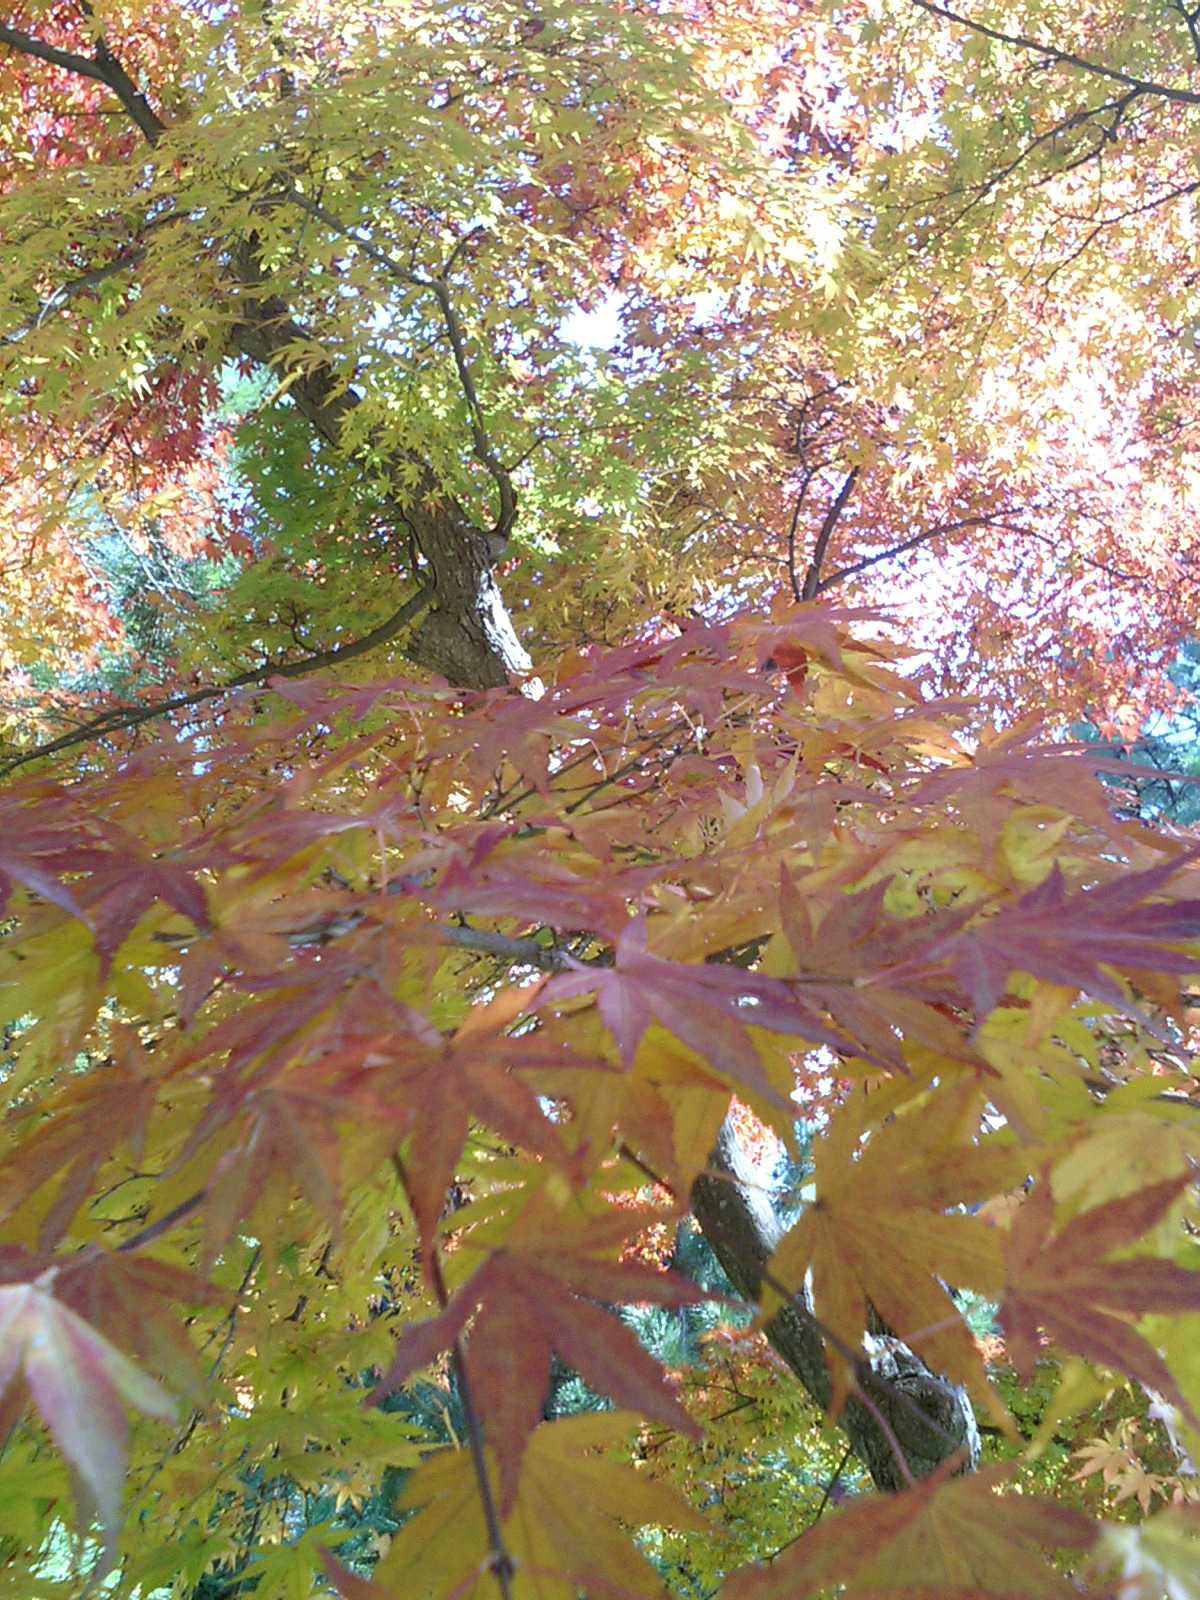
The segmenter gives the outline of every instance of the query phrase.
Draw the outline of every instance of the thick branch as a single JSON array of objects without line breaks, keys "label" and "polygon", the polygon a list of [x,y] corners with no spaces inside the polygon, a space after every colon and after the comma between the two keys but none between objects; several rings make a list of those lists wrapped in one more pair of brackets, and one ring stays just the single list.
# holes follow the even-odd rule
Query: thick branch
[{"label": "thick branch", "polygon": [[[466,389],[475,452],[496,480],[501,500],[495,530],[483,531],[444,491],[428,463],[417,460],[418,481],[392,504],[398,521],[407,526],[422,560],[415,575],[432,597],[427,616],[406,647],[411,660],[463,687],[497,687],[531,664],[519,642],[493,573],[498,533],[506,539],[515,513],[515,501],[507,474],[492,455],[484,432],[484,456],[479,449],[481,418],[468,371]],[[244,354],[265,365],[291,370],[290,349],[297,342],[311,346],[312,336],[295,323],[287,306],[269,290],[251,238],[232,252],[233,276],[244,291],[242,320],[233,328],[232,343]],[[49,47],[15,29],[0,30],[0,41],[108,85],[151,145],[166,129],[101,36],[94,61]],[[289,392],[299,412],[325,442],[338,449],[344,421],[360,403],[352,390],[340,381],[328,362],[296,372]],[[457,362],[462,358],[461,338],[444,283],[439,298]],[[402,451],[394,454],[395,482],[409,482],[413,458]]]},{"label": "thick branch", "polygon": [[[165,130],[165,125],[111,52],[102,38],[98,41],[94,58],[90,58],[52,46],[37,38],[11,26],[0,24],[0,44],[6,44],[18,52],[103,84],[110,89],[149,142],[154,143]],[[82,9],[90,16],[91,8],[86,4]]]},{"label": "thick branch", "polygon": [[97,44],[96,59],[104,74],[103,80],[112,90],[129,116],[150,144],[154,144],[167,127],[153,110],[145,97],[137,88],[101,35]]},{"label": "thick branch", "polygon": [[802,598],[807,601],[816,598],[821,589],[820,574],[832,535],[853,489],[861,469],[856,465],[851,468],[829,508],[818,533],[813,555],[803,586]]},{"label": "thick branch", "polygon": [[[906,1487],[906,1473],[895,1452],[898,1442],[911,1477],[924,1477],[959,1451],[965,1450],[967,1467],[978,1465],[980,1442],[973,1411],[964,1392],[928,1369],[900,1340],[884,1340],[859,1375],[863,1396],[851,1395],[838,1418],[855,1453],[881,1491],[898,1491]],[[726,1123],[711,1161],[719,1174],[702,1176],[692,1188],[692,1212],[735,1288],[749,1300],[760,1299],[769,1260],[782,1231],[769,1200],[751,1183],[733,1125]],[[820,1331],[811,1316],[789,1303],[766,1326],[767,1337],[821,1409],[828,1410],[832,1395],[832,1384]]]},{"label": "thick branch", "polygon": [[111,87],[111,82],[107,72],[100,62],[50,45],[20,30],[5,24],[0,24],[0,44],[5,44],[17,52],[56,66]]},{"label": "thick branch", "polygon": [[346,663],[391,640],[430,603],[430,591],[422,589],[375,629],[357,640],[291,662],[277,663],[269,662],[215,685],[139,707],[114,708],[66,734],[0,762],[0,778],[35,760],[138,726],[147,721],[212,700],[240,688],[265,684],[272,678],[296,678]]}]

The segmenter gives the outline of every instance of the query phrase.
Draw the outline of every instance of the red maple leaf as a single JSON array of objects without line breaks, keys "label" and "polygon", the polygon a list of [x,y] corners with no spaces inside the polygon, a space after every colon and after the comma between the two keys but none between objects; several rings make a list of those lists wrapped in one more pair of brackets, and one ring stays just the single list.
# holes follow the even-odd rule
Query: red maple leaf
[{"label": "red maple leaf", "polygon": [[[671,1306],[694,1305],[712,1296],[680,1276],[586,1252],[586,1237],[575,1251],[568,1248],[547,1253],[542,1240],[532,1237],[528,1247],[495,1249],[475,1274],[457,1290],[437,1317],[412,1326],[399,1335],[393,1360],[369,1399],[376,1403],[454,1343],[474,1317],[465,1356],[472,1397],[487,1420],[489,1445],[497,1457],[505,1512],[513,1503],[525,1444],[541,1418],[555,1352],[598,1391],[664,1425],[693,1434],[699,1431],[678,1402],[664,1372],[626,1325],[595,1303],[653,1303]],[[611,1217],[596,1232],[599,1246],[608,1247]],[[617,1219],[621,1232],[630,1232],[639,1218]]]},{"label": "red maple leaf", "polygon": [[1163,1218],[1194,1176],[1190,1171],[1080,1213],[1054,1236],[1054,1204],[1049,1180],[1043,1178],[1024,1200],[1012,1224],[1007,1255],[1008,1282],[999,1314],[1012,1363],[1023,1377],[1031,1377],[1039,1345],[1039,1326],[1059,1345],[1101,1366],[1121,1372],[1171,1401],[1200,1429],[1200,1422],[1160,1355],[1126,1318],[1157,1312],[1181,1314],[1200,1311],[1200,1272],[1185,1270],[1167,1259],[1142,1256],[1111,1260],[1112,1253],[1138,1244]]},{"label": "red maple leaf", "polygon": [[[1004,995],[1014,970],[1106,1000],[1124,1012],[1131,1012],[1130,1000],[1112,973],[1124,971],[1182,974],[1200,969],[1200,954],[1176,948],[1200,940],[1200,900],[1148,901],[1181,867],[1176,860],[1140,873],[1130,873],[1109,883],[1070,893],[1057,863],[1045,880],[1016,903],[951,933],[931,945],[924,960],[948,966],[970,996],[980,1017],[993,1009]],[[886,976],[894,983],[900,969],[892,969]]]}]

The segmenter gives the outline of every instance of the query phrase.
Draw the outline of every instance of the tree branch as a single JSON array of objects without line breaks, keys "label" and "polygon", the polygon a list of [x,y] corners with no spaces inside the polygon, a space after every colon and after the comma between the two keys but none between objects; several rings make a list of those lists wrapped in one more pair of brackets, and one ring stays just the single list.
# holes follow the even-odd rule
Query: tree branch
[{"label": "tree branch", "polygon": [[[512,1581],[516,1571],[516,1565],[505,1544],[500,1513],[487,1469],[482,1425],[473,1398],[465,1356],[464,1343],[460,1334],[451,1347],[451,1362],[461,1401],[471,1455],[490,1547],[489,1567],[496,1581],[501,1600],[512,1600]],[[449,1303],[449,1297],[436,1247],[430,1254],[430,1274],[439,1308],[444,1311]],[[405,1167],[399,1155],[393,1152],[392,1163],[410,1208],[412,1203]]]},{"label": "tree branch", "polygon": [[855,465],[848,473],[827,512],[817,536],[813,555],[802,590],[802,600],[809,601],[815,599],[821,590],[820,573],[832,534],[849,498],[861,469],[859,465]]},{"label": "tree branch", "polygon": [[[491,536],[502,543],[507,541],[516,517],[516,497],[510,474],[494,453],[466,352],[462,327],[449,292],[446,276],[454,259],[453,255],[439,276],[428,278],[405,268],[368,236],[363,228],[345,223],[319,203],[310,199],[291,185],[284,191],[289,201],[337,234],[357,246],[367,257],[404,284],[433,294],[441,312],[460,385],[466,402],[475,457],[492,478],[497,490],[499,506]],[[468,234],[455,249],[460,249]]]},{"label": "tree branch", "polygon": [[[11,26],[0,24],[0,44],[6,44],[16,51],[100,83],[109,88],[149,142],[154,144],[167,126],[157,115],[109,48],[102,35],[98,38],[95,56],[91,59],[73,52],[62,50]],[[87,0],[83,0],[82,8],[87,18],[92,19],[92,9]]]},{"label": "tree branch", "polygon": [[121,272],[140,263],[145,255],[145,248],[140,246],[133,250],[119,255],[108,263],[84,273],[62,285],[50,295],[37,311],[22,323],[0,335],[0,345],[6,346],[17,342],[39,327],[52,315],[66,306],[72,299]]},{"label": "tree branch", "polygon": [[[858,1393],[848,1397],[839,1420],[854,1451],[880,1490],[892,1492],[905,1488],[910,1477],[920,1479],[961,1450],[967,1467],[977,1465],[980,1439],[973,1411],[964,1391],[931,1371],[899,1340],[890,1339],[869,1361],[864,1353],[858,1377]],[[748,1299],[758,1301],[769,1276],[768,1262],[782,1232],[772,1204],[751,1182],[735,1130],[727,1120],[711,1160],[715,1173],[699,1177],[692,1189],[692,1212],[735,1289]],[[766,1336],[820,1408],[827,1413],[833,1391],[821,1330],[802,1295],[786,1302],[765,1327]]]},{"label": "tree branch", "polygon": [[240,688],[266,683],[271,678],[296,678],[352,660],[393,638],[431,603],[431,591],[422,588],[381,624],[356,641],[334,647],[291,662],[263,664],[218,684],[139,707],[114,708],[66,734],[0,762],[0,779],[31,762],[93,740],[100,739],[170,713],[215,699]]},{"label": "tree branch", "polygon": [[1019,34],[1009,34],[962,15],[932,0],[911,0],[912,4],[932,15],[946,19],[994,41],[1036,53],[1051,62],[1122,84],[1141,93],[1154,95],[1179,104],[1200,105],[1200,93],[1146,80],[1090,60]]},{"label": "tree branch", "polygon": [[[508,683],[510,674],[530,666],[493,575],[497,543],[506,540],[515,514],[515,498],[507,471],[493,456],[483,431],[485,454],[479,452],[481,417],[476,396],[471,421],[476,456],[493,476],[501,500],[493,533],[479,529],[445,493],[428,463],[398,451],[395,462],[418,466],[418,481],[404,497],[392,501],[397,515],[408,527],[425,565],[415,574],[433,593],[428,613],[407,648],[412,660],[461,686],[490,687]],[[283,302],[270,293],[251,238],[233,249],[233,274],[248,294],[243,297],[243,320],[232,329],[232,343],[244,354],[265,365],[288,365],[288,346],[303,335]],[[47,45],[13,28],[0,30],[0,41],[107,85],[152,146],[166,128],[101,36],[94,61]],[[337,448],[342,424],[359,402],[327,362],[292,372],[291,396],[299,412],[321,437]],[[448,330],[457,363],[464,353],[452,304]],[[443,283],[438,297],[444,318],[449,295]],[[471,410],[473,383],[464,390]],[[90,17],[89,0],[83,0],[85,13]]]},{"label": "tree branch", "polygon": [[815,467],[805,470],[796,498],[787,536],[787,566],[791,588],[796,601],[801,602],[804,598],[797,572],[796,563],[797,534],[799,520],[808,488],[815,473]]},{"label": "tree branch", "polygon": [[[815,593],[819,594],[883,561],[894,558],[936,538],[975,527],[990,527],[1029,538],[1056,548],[1056,541],[1048,535],[999,515],[981,514],[974,516],[936,525],[884,550],[875,552],[831,574],[819,583]],[[1071,553],[1082,563],[1104,573],[1116,581],[1131,583],[1146,582],[1146,575],[1122,571],[1074,548]]]},{"label": "tree branch", "polygon": [[1183,20],[1187,28],[1191,44],[1198,63],[1200,63],[1200,6],[1189,11],[1182,0],[1173,0],[1170,8],[1178,13]]},{"label": "tree branch", "polygon": [[109,76],[103,66],[97,61],[50,45],[16,28],[0,23],[0,44],[5,44],[17,52],[56,66],[111,87]]}]

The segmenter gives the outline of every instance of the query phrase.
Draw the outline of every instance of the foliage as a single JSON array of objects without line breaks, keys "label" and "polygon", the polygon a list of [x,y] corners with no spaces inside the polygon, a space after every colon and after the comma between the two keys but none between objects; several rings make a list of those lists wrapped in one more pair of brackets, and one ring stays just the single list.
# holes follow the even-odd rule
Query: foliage
[{"label": "foliage", "polygon": [[1200,25],[1182,6],[1153,27],[1120,0],[957,10],[927,1],[654,5],[291,0],[263,6],[33,0],[1,26],[0,137],[3,657],[0,1003],[6,1100],[0,1190],[0,1593],[164,1597],[727,1595],[922,1597],[1195,1594],[1200,1385],[1193,992],[1200,965],[1200,870],[1186,832],[1112,804],[1125,760],[1051,736],[1079,718],[1114,740],[1173,700],[1164,666],[1195,614],[1193,166]]}]

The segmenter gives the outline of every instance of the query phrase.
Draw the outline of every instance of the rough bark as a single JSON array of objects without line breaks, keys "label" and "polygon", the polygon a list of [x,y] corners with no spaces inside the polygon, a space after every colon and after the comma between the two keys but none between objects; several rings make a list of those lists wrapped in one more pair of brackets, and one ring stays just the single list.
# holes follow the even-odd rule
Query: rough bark
[{"label": "rough bark", "polygon": [[[849,1397],[838,1419],[852,1449],[880,1490],[895,1491],[905,1488],[905,1473],[897,1457],[897,1445],[913,1478],[924,1477],[965,1446],[965,1469],[978,1464],[980,1443],[974,1412],[964,1391],[933,1372],[900,1340],[883,1336],[872,1341],[874,1350],[865,1354],[858,1380],[878,1415],[857,1396]],[[726,1122],[711,1162],[720,1176],[704,1176],[692,1187],[692,1212],[735,1289],[749,1300],[760,1298],[766,1266],[782,1230],[769,1199],[749,1183],[735,1129]],[[832,1384],[822,1337],[810,1314],[800,1307],[784,1306],[766,1326],[766,1336],[820,1408],[827,1411],[832,1395]],[[882,1415],[893,1438],[879,1423]]]}]

